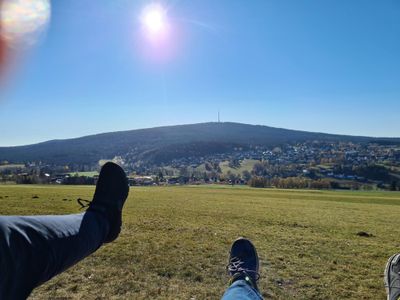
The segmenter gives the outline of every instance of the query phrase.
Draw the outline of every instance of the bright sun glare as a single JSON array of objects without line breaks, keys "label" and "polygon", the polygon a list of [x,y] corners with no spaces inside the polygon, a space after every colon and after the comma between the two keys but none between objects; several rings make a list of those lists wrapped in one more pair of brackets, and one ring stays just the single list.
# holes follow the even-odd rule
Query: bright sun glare
[{"label": "bright sun glare", "polygon": [[161,36],[167,33],[169,25],[168,22],[167,13],[165,9],[159,4],[154,3],[149,5],[144,8],[141,15],[140,20],[144,29],[146,30],[147,34],[153,37]]},{"label": "bright sun glare", "polygon": [[139,29],[141,41],[138,45],[140,45],[140,48],[145,57],[154,62],[161,63],[169,61],[176,53],[178,45],[178,41],[176,29],[173,22],[168,13],[168,9],[159,2],[153,2],[143,7],[138,18],[140,25]]}]

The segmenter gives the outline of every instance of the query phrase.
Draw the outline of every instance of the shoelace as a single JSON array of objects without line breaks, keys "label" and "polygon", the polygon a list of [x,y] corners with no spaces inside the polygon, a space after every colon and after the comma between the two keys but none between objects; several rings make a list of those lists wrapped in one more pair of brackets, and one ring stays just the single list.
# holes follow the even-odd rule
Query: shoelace
[{"label": "shoelace", "polygon": [[247,269],[248,268],[244,268],[241,266],[245,263],[236,257],[232,257],[227,267],[227,270],[232,274],[241,273],[252,274],[256,275],[254,277],[255,281],[258,281],[260,277],[259,273],[253,270]]},{"label": "shoelace", "polygon": [[77,201],[80,206],[81,206],[80,209],[83,209],[89,207],[92,202],[92,201],[87,200],[79,198],[78,197]]}]

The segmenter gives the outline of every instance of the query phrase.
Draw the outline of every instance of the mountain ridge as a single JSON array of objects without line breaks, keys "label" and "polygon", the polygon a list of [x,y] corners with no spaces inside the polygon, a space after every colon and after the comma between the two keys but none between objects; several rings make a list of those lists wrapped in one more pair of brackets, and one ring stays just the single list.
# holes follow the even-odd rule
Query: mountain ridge
[{"label": "mountain ridge", "polygon": [[372,142],[400,144],[400,138],[357,136],[334,134],[287,129],[260,125],[255,125],[227,122],[222,123],[212,122],[210,123],[203,123],[167,126],[103,133],[68,139],[57,139],[29,145],[5,147],[0,147],[0,161],[20,162],[39,161],[52,164],[85,163],[91,164],[96,162],[100,159],[104,159],[127,155],[134,159],[146,159],[146,153],[160,153],[167,150],[170,152],[169,159],[173,158],[174,151],[179,155],[186,155],[181,149],[186,147],[191,155],[196,155],[196,147],[203,156],[209,147],[213,153],[228,151],[233,147],[267,146],[271,147],[284,144],[317,140],[328,142],[347,142],[368,143]]}]

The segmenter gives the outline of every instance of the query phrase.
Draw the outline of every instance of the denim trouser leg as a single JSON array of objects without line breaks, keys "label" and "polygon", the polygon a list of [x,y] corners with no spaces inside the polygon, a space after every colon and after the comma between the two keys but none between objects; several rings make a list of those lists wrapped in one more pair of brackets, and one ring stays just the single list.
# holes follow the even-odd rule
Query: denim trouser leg
[{"label": "denim trouser leg", "polygon": [[0,216],[0,299],[26,299],[33,289],[75,264],[98,249],[102,245],[103,241],[109,230],[108,222],[100,215],[94,212],[88,212],[80,214],[57,216]]},{"label": "denim trouser leg", "polygon": [[222,298],[222,300],[261,300],[263,299],[259,292],[253,288],[244,280],[237,280],[228,288]]}]

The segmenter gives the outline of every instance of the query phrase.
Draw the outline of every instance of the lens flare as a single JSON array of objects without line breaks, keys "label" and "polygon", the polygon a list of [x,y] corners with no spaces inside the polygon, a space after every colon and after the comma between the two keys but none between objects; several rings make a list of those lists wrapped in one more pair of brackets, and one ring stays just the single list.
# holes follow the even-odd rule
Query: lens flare
[{"label": "lens flare", "polygon": [[15,67],[16,63],[22,61],[21,56],[34,45],[37,43],[47,27],[50,17],[50,4],[49,0],[0,0],[0,83],[3,83],[5,78],[10,76],[11,67]]},{"label": "lens flare", "polygon": [[47,27],[48,22],[50,18],[50,5],[49,0],[33,0],[29,1],[23,0],[3,0],[0,10],[1,35],[9,47],[28,47],[35,44],[40,36]]},{"label": "lens flare", "polygon": [[[5,40],[2,35],[2,22],[0,21],[0,78],[2,74],[2,67],[4,66],[6,59],[7,45]],[[0,19],[1,21],[1,12],[2,0],[0,0]]]}]

